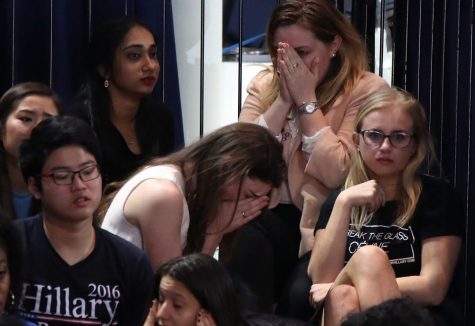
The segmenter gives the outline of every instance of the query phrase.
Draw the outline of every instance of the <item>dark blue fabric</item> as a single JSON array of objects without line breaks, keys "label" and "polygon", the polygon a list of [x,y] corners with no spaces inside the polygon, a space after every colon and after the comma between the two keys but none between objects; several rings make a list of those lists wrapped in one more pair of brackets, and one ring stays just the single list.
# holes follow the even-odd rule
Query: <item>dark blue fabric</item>
[{"label": "dark blue fabric", "polygon": [[[178,74],[172,14],[171,0],[111,0],[89,1],[15,0],[1,0],[0,5],[0,67],[0,89],[1,95],[14,84],[27,81],[39,81],[51,86],[60,96],[63,103],[68,104],[78,91],[85,77],[86,54],[91,27],[109,18],[125,15],[136,16],[150,25],[156,36],[160,50],[166,49],[165,53],[160,54],[161,71],[159,82],[154,92],[156,97],[165,101],[175,117],[176,137],[176,148],[180,148],[184,145]],[[162,28],[165,20],[165,30]],[[12,45],[14,37],[14,48]]]}]

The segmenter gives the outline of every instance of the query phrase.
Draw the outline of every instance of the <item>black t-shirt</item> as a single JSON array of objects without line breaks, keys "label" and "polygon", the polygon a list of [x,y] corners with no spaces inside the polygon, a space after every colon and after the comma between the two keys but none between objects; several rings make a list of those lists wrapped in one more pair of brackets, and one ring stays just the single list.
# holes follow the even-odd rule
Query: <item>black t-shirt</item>
[{"label": "black t-shirt", "polygon": [[78,117],[89,123],[95,131],[101,145],[102,155],[101,173],[104,179],[105,183],[122,180],[151,158],[157,156],[163,156],[173,152],[175,145],[175,126],[174,119],[171,112],[161,103],[149,96],[142,99],[141,104],[136,116],[135,127],[139,144],[141,149],[141,154],[134,154],[128,147],[126,142],[118,130],[104,113],[95,112],[101,108],[94,109],[89,105],[90,101],[83,99],[79,99],[72,103],[67,109],[66,114]]},{"label": "black t-shirt", "polygon": [[[422,191],[414,214],[408,226],[400,227],[393,224],[397,209],[397,202],[388,202],[376,212],[370,222],[363,226],[360,232],[350,226],[347,237],[347,243],[345,257],[345,265],[359,247],[366,245],[376,245],[386,252],[395,271],[396,277],[400,277],[420,274],[421,264],[421,249],[422,241],[428,238],[440,236],[453,235],[462,237],[464,230],[464,218],[462,202],[455,192],[447,183],[440,179],[421,175]],[[325,228],[339,192],[339,190],[330,195],[322,206],[320,217],[316,225],[316,230]]]},{"label": "black t-shirt", "polygon": [[22,281],[22,297],[19,306],[19,315],[26,320],[47,325],[142,325],[151,301],[154,278],[150,263],[142,251],[126,241],[100,228],[95,228],[96,238],[95,247],[89,256],[75,265],[70,266],[58,255],[46,237],[41,216],[37,216],[15,222],[25,241],[25,272]]}]

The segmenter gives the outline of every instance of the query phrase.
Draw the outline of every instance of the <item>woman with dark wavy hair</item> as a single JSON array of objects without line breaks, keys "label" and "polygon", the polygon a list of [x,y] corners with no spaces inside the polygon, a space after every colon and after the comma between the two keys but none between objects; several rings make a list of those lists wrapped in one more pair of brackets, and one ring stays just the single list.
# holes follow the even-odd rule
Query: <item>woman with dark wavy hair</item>
[{"label": "woman with dark wavy hair", "polygon": [[150,26],[135,17],[125,16],[105,21],[93,30],[89,49],[87,78],[78,95],[68,109],[68,113],[83,119],[93,127],[100,141],[104,162],[102,172],[105,183],[122,180],[147,160],[154,156],[169,154],[174,148],[174,120],[167,108],[153,97],[152,93],[157,83],[160,70],[157,41]]},{"label": "woman with dark wavy hair", "polygon": [[196,325],[243,326],[247,325],[240,313],[233,283],[226,270],[220,263],[210,256],[199,253],[195,253],[173,259],[161,266],[157,273],[157,300],[152,307],[158,325],[175,325],[179,326]]}]

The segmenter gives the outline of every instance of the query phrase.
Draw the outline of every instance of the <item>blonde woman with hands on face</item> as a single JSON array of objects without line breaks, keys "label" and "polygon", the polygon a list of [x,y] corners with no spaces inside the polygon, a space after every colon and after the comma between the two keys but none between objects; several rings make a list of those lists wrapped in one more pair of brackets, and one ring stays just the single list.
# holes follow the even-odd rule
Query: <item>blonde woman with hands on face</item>
[{"label": "blonde woman with hands on face", "polygon": [[[276,301],[299,257],[311,250],[313,243],[313,231],[321,205],[331,191],[341,185],[347,172],[355,148],[351,140],[354,119],[363,100],[371,93],[389,87],[383,79],[367,71],[368,66],[364,45],[353,26],[335,7],[329,0],[289,0],[278,5],[273,12],[268,25],[267,40],[273,67],[258,74],[249,84],[247,97],[241,111],[239,121],[256,123],[269,129],[284,146],[284,156],[288,164],[288,176],[281,188],[280,203],[256,228],[265,230],[262,235],[251,236],[238,245],[238,257],[241,249],[241,262],[235,262],[236,266],[246,264],[247,248],[267,248],[257,242],[270,242],[271,251],[260,254],[268,260],[263,266],[273,266],[271,271],[265,272],[269,280],[275,280],[271,294],[263,293],[261,280],[250,280],[259,297],[272,297],[269,301]],[[250,279],[256,276],[249,275],[243,277]]]}]

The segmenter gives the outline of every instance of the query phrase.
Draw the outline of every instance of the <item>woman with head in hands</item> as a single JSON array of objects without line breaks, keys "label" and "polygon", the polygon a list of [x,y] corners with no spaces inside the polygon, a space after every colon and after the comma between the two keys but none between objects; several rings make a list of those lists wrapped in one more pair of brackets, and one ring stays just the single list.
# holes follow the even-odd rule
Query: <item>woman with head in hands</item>
[{"label": "woman with head in hands", "polygon": [[[276,301],[298,258],[308,252],[313,247],[313,229],[318,218],[321,205],[331,191],[341,185],[348,171],[350,161],[354,153],[354,146],[351,139],[355,117],[363,101],[373,92],[388,87],[383,79],[368,71],[368,63],[364,45],[356,30],[330,0],[290,0],[284,1],[275,8],[270,18],[267,31],[267,41],[272,62],[272,67],[258,74],[249,84],[247,97],[238,120],[245,122],[253,122],[268,128],[284,146],[284,155],[288,165],[288,178],[281,188],[280,204],[258,227],[267,231],[263,238],[269,237],[275,251],[260,254],[267,260],[266,266],[278,266],[268,272],[269,280],[275,279],[273,298]],[[255,237],[239,244],[236,258],[246,263],[247,259],[246,248],[267,248],[260,244],[261,239]],[[245,247],[240,259],[239,246]],[[257,279],[249,283],[262,284],[261,280]],[[270,296],[259,292],[258,297]]]},{"label": "woman with head in hands", "polygon": [[151,260],[154,270],[172,258],[188,253],[201,252],[213,255],[218,246],[229,244],[236,230],[257,217],[271,204],[272,189],[280,187],[285,171],[285,163],[282,157],[282,146],[266,129],[253,124],[243,123],[236,123],[218,129],[187,147],[167,157],[151,160],[123,183],[110,186],[117,189],[106,197],[102,214],[103,218],[102,227],[126,239],[144,250]]}]

